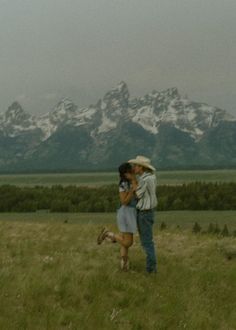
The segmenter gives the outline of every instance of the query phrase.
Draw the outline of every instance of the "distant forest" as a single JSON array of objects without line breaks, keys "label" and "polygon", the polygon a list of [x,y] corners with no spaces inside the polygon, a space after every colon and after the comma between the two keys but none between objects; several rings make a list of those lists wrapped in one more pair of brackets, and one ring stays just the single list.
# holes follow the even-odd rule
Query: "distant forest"
[{"label": "distant forest", "polygon": [[[39,186],[31,187],[22,187],[10,185],[2,185],[0,188],[0,212],[34,212],[38,211],[59,212],[114,212],[119,206],[118,186],[114,185],[109,185],[97,188],[57,185],[50,187]],[[162,185],[157,187],[158,205],[156,209],[160,211],[175,210],[236,210],[236,183],[206,183],[197,182],[175,186]]]}]

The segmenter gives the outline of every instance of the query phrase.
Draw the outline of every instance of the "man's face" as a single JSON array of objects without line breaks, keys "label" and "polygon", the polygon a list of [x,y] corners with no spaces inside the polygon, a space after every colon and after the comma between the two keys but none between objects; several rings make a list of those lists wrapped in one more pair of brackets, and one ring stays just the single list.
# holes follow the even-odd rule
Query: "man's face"
[{"label": "man's face", "polygon": [[144,173],[143,172],[143,167],[139,165],[135,164],[133,166],[134,173],[139,175],[140,174]]}]

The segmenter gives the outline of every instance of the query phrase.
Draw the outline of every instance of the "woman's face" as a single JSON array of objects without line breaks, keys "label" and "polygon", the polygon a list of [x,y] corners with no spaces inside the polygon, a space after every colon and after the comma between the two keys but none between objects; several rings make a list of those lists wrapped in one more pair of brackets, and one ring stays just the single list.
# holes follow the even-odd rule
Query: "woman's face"
[{"label": "woman's face", "polygon": [[134,175],[133,171],[125,173],[125,175],[126,179],[131,180],[133,179]]}]

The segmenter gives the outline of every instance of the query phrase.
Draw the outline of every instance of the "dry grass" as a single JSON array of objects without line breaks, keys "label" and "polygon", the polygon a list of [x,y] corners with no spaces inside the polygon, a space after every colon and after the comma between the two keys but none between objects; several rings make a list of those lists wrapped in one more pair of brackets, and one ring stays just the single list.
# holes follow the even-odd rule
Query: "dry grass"
[{"label": "dry grass", "polygon": [[221,239],[206,235],[194,235],[188,230],[179,231],[174,229],[155,233],[155,238],[158,254],[159,271],[157,275],[145,275],[145,259],[137,236],[130,252],[132,263],[131,271],[127,273],[120,272],[118,266],[119,262],[117,245],[107,243],[101,246],[96,246],[96,238],[100,225],[91,224],[31,223],[1,221],[0,226],[0,290],[1,294],[0,317],[0,329],[111,329],[172,329],[223,329],[236,329],[236,268],[235,259],[228,259],[224,251],[229,247],[236,248],[236,238]]}]

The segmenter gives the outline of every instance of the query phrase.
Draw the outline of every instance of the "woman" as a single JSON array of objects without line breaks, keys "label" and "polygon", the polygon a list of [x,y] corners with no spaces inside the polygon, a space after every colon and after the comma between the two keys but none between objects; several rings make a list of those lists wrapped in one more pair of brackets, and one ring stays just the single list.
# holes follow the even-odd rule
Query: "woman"
[{"label": "woman", "polygon": [[120,249],[121,263],[121,270],[127,271],[129,268],[128,249],[132,246],[133,242],[133,236],[137,230],[137,222],[136,199],[134,193],[134,189],[136,189],[135,176],[133,172],[132,165],[128,163],[123,163],[119,168],[120,180],[119,184],[119,188],[120,206],[117,213],[117,223],[120,233],[121,234],[116,234],[103,228],[97,239],[97,243],[100,244],[107,238],[113,242],[117,242],[121,245]]}]

